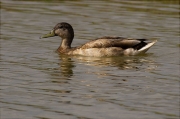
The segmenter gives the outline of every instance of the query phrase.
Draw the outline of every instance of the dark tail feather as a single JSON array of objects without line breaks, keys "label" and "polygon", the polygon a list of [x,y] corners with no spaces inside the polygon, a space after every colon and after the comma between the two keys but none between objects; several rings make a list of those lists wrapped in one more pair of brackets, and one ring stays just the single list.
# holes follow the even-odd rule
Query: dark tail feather
[{"label": "dark tail feather", "polygon": [[[132,47],[135,49],[138,50],[147,45],[147,43],[142,41],[140,41],[142,42]],[[141,40],[146,40],[144,39],[140,39]],[[139,39],[138,39],[138,40],[139,40]]]}]

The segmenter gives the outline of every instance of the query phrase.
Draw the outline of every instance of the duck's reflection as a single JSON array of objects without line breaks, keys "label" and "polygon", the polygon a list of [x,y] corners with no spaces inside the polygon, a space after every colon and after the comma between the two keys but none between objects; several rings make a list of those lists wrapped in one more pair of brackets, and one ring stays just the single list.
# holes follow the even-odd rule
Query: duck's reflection
[{"label": "duck's reflection", "polygon": [[114,57],[100,57],[102,58],[96,57],[90,57],[78,56],[74,56],[73,58],[78,60],[79,61],[86,63],[88,63],[88,65],[97,66],[95,67],[102,66],[107,66],[116,67],[121,70],[128,69],[136,69],[140,68],[140,66],[144,65],[153,64],[154,61],[150,60],[147,56],[152,55],[150,54],[146,55],[136,56],[130,56]]},{"label": "duck's reflection", "polygon": [[53,68],[50,70],[51,82],[56,83],[60,83],[58,84],[64,83],[62,84],[69,83],[68,79],[69,81],[73,75],[73,68],[75,67],[74,62],[75,61],[71,60],[73,59],[67,56],[59,56],[59,62],[57,63],[58,65],[57,67]]},{"label": "duck's reflection", "polygon": [[62,76],[66,77],[70,78],[69,77],[73,76],[73,68],[75,67],[74,62],[71,57],[63,55],[64,56],[61,55],[59,56],[60,60],[60,64],[59,62],[61,73]]},{"label": "duck's reflection", "polygon": [[147,54],[149,55],[138,56],[134,56],[124,57],[126,56],[120,57],[95,57],[77,56],[59,56],[60,58],[60,64],[59,62],[61,72],[61,76],[67,77],[68,78],[72,76],[73,76],[73,68],[79,63],[83,63],[85,65],[96,67],[100,67],[102,68],[104,66],[116,67],[121,70],[125,70],[128,69],[137,71],[138,70],[153,70],[156,65],[155,65],[153,60],[149,60],[151,59],[147,57],[152,54]]}]

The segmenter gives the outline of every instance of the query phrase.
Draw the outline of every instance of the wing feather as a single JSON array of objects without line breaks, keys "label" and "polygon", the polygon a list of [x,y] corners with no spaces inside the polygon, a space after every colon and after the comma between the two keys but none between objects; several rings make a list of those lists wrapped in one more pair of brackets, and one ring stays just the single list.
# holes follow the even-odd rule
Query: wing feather
[{"label": "wing feather", "polygon": [[79,47],[83,49],[96,48],[101,48],[116,47],[120,47],[124,49],[128,48],[132,48],[136,46],[140,43],[146,40],[147,39],[134,39],[130,38],[116,37],[101,37],[103,38],[99,38],[89,42]]}]

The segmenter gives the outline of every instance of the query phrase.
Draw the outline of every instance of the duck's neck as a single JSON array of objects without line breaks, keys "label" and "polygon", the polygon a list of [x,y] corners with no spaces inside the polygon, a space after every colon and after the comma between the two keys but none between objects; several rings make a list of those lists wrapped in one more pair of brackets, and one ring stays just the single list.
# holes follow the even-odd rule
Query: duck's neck
[{"label": "duck's neck", "polygon": [[62,39],[62,40],[58,49],[56,49],[60,52],[64,52],[69,49],[71,49],[71,47],[72,39],[69,39],[65,38],[67,39]]}]

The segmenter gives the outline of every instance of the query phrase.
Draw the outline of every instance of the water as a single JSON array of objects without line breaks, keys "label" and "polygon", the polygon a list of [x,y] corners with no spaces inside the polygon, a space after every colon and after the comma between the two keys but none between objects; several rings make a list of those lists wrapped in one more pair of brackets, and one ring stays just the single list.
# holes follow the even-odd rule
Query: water
[{"label": "water", "polygon": [[[1,37],[0,68],[0,74],[1,78],[0,83],[0,115],[1,119],[133,119],[179,119],[179,67],[179,50],[180,46],[179,39],[179,6],[178,1],[170,2],[164,1],[155,1],[151,2],[145,1],[117,1],[115,0],[107,1],[34,1],[1,0]],[[71,46],[78,46],[95,38],[109,35],[116,36],[157,39],[158,41],[144,56],[119,57],[98,58],[74,56],[60,56],[54,52],[58,47],[61,40],[57,37],[45,39],[39,39],[39,36],[48,32],[53,28],[56,23],[64,21],[70,23],[73,27],[75,31],[75,39]]]}]

